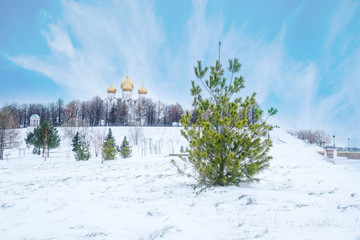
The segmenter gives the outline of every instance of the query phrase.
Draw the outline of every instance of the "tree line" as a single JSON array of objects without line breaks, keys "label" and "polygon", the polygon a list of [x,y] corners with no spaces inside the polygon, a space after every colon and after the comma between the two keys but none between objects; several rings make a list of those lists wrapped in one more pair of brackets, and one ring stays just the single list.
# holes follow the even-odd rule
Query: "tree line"
[{"label": "tree line", "polygon": [[288,131],[288,133],[300,139],[308,142],[311,144],[315,144],[321,147],[324,147],[325,145],[330,143],[330,135],[324,131],[323,130],[319,130],[313,131],[309,129],[293,131]]},{"label": "tree line", "polygon": [[[4,150],[17,147],[22,143],[15,128],[24,128],[30,125],[30,118],[34,113],[40,116],[40,124],[46,123],[57,127],[61,126],[65,129],[71,129],[76,126],[79,127],[108,126],[169,126],[174,122],[178,122],[184,112],[183,107],[178,103],[169,105],[159,101],[156,102],[149,98],[129,101],[123,101],[120,99],[114,99],[115,101],[104,100],[97,96],[87,101],[73,100],[66,104],[62,99],[46,104],[37,103],[27,104],[20,104],[16,103],[6,104],[0,109],[0,159],[4,159]],[[35,149],[39,151],[40,144],[33,144],[39,146]],[[30,142],[35,140],[31,138],[27,140]],[[42,150],[44,155],[45,149]],[[71,137],[74,137],[72,132]]]},{"label": "tree line", "polygon": [[13,103],[4,105],[0,110],[6,112],[12,116],[11,128],[20,128],[30,126],[30,116],[36,114],[40,116],[40,124],[45,121],[49,121],[55,126],[61,126],[70,122],[74,122],[82,126],[99,126],[103,125],[108,126],[166,126],[170,125],[174,122],[178,122],[184,112],[183,108],[179,103],[173,104],[167,104],[160,101],[156,102],[149,98],[128,102],[115,99],[111,102],[97,96],[87,101],[73,100],[66,104],[62,99],[46,104],[37,103],[27,104],[23,104]]}]

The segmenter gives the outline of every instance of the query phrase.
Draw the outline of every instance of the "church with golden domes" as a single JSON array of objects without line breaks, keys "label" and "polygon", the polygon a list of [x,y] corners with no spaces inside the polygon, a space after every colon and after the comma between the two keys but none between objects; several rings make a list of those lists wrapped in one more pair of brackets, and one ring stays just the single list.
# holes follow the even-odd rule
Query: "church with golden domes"
[{"label": "church with golden domes", "polygon": [[[120,98],[116,97],[117,89],[111,84],[109,88],[107,90],[108,98],[110,102],[115,99],[120,99],[129,103],[138,101],[135,99],[133,99],[132,93],[134,88],[134,84],[132,80],[130,79],[128,75],[126,75],[125,79],[121,82],[120,87],[122,92]],[[147,89],[145,88],[143,84],[142,84],[141,88],[138,89],[139,99],[145,99],[147,93]]]}]

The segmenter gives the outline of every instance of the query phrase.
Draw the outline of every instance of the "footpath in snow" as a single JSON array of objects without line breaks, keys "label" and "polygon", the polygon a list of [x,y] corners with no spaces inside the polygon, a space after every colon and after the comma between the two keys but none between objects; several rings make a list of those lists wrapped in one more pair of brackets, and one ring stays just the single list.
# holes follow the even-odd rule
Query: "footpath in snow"
[{"label": "footpath in snow", "polygon": [[[172,151],[179,152],[181,146],[186,146],[185,140],[181,137],[179,128],[150,128],[143,128],[144,137],[158,147],[157,153],[147,151],[145,155],[141,146],[133,146],[133,158],[108,161],[101,165],[101,158],[92,158],[88,161],[75,161],[72,155],[68,158],[66,144],[52,151],[47,161],[27,150],[25,157],[18,157],[18,150],[8,151],[11,155],[8,161],[0,161],[0,239],[183,239],[338,239],[360,239],[360,163],[335,165],[326,161],[323,156],[316,153],[317,148],[296,139],[280,129],[276,129],[270,134],[274,144],[270,154],[273,158],[268,169],[257,176],[262,180],[257,183],[244,184],[240,186],[203,188],[197,185],[195,181],[179,174],[169,161],[175,157],[167,157]],[[126,134],[130,140],[128,128],[116,127],[112,129],[118,145]]]}]

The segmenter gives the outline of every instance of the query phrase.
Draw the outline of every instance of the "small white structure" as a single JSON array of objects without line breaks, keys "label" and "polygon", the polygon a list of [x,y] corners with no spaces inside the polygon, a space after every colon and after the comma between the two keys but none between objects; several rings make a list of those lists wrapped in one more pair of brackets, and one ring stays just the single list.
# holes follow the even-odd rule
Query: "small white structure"
[{"label": "small white structure", "polygon": [[337,151],[336,149],[332,149],[328,148],[330,149],[325,149],[324,152],[324,156],[330,158],[335,158],[333,159],[337,158]]},{"label": "small white structure", "polygon": [[35,114],[33,114],[30,118],[30,127],[38,127],[40,124],[40,119],[39,115]]}]

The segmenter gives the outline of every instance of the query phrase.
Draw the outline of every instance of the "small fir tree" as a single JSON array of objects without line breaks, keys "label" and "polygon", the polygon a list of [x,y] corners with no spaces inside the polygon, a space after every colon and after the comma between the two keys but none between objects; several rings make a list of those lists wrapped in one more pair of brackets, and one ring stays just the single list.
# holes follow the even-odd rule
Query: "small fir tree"
[{"label": "small fir tree", "polygon": [[80,136],[78,132],[77,131],[73,139],[72,140],[72,144],[73,148],[72,151],[74,152],[75,158],[75,159],[79,161],[82,160],[89,160],[89,159],[91,156],[89,148],[89,143],[86,139],[84,135]]},{"label": "small fir tree", "polygon": [[[210,97],[206,100],[200,96],[203,89],[192,81],[192,86],[191,93],[194,98],[193,105],[196,110],[196,114],[197,118],[195,123],[191,123],[192,115],[188,112],[182,116],[181,123],[184,127],[182,134],[189,143],[189,157],[180,156],[183,161],[195,170],[195,174],[187,173],[186,168],[181,168],[174,160],[172,161],[178,169],[180,173],[186,174],[197,179],[200,184],[225,186],[242,182],[255,180],[254,175],[268,166],[269,161],[272,157],[267,154],[271,145],[271,141],[266,138],[268,132],[273,126],[267,125],[265,121],[259,121],[261,116],[262,111],[256,108],[255,93],[250,97],[246,97],[244,101],[236,95],[244,86],[244,81],[242,76],[236,76],[240,69],[240,64],[237,59],[229,60],[229,79],[225,78],[223,68],[218,60],[215,66],[210,67],[210,77],[205,81],[205,76],[208,70],[208,67],[203,68],[200,60],[198,66],[194,68],[196,77],[202,82],[203,87]],[[249,113],[254,112],[252,122],[249,121]],[[276,110],[272,109],[269,114],[275,114]],[[254,111],[249,111],[255,107]]]},{"label": "small fir tree", "polygon": [[114,139],[114,137],[113,137],[111,128],[109,128],[108,133],[105,139],[105,141],[107,141],[111,139]]},{"label": "small fir tree", "polygon": [[130,146],[128,141],[127,140],[126,136],[125,136],[122,142],[121,146],[119,150],[119,152],[122,158],[127,158],[131,157],[132,151],[131,146]]},{"label": "small fir tree", "polygon": [[116,145],[115,138],[113,137],[111,129],[109,129],[109,131],[103,145],[102,152],[102,156],[104,160],[115,160],[116,158],[116,153],[118,152],[118,148]]},{"label": "small fir tree", "polygon": [[76,131],[76,133],[73,138],[72,140],[72,144],[71,144],[73,148],[72,149],[73,152],[76,152],[79,146],[80,140],[80,135],[78,131]]}]

